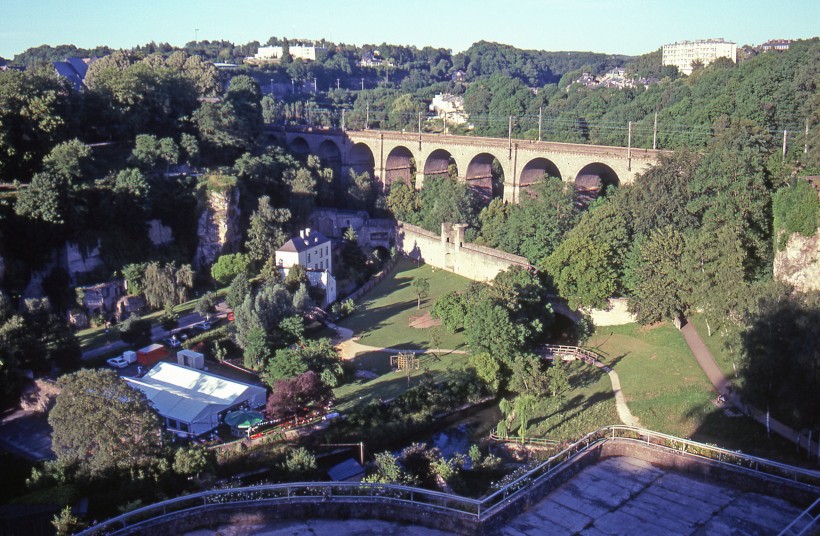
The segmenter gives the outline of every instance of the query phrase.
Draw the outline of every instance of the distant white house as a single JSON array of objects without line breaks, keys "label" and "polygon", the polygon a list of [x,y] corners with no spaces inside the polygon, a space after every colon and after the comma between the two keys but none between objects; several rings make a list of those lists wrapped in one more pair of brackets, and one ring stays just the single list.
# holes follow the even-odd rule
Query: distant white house
[{"label": "distant white house", "polygon": [[245,405],[253,409],[265,405],[267,393],[265,387],[247,384],[177,364],[165,362],[159,362],[142,378],[123,377],[125,381],[133,388],[143,392],[150,403],[163,419],[168,430],[179,435],[198,436],[213,430],[221,423],[226,413]]},{"label": "distant white house", "polygon": [[[327,52],[326,48],[312,46],[290,45],[288,51],[293,59],[301,59],[307,61],[315,61]],[[276,61],[281,60],[284,51],[282,46],[260,46],[253,59],[259,61]]]},{"label": "distant white house", "polygon": [[308,228],[300,231],[299,236],[293,238],[276,250],[275,255],[276,263],[285,277],[291,267],[298,264],[306,269],[310,284],[325,291],[326,296],[324,306],[336,300],[337,295],[335,278],[332,274],[332,248],[331,240],[315,229]]},{"label": "distant white house", "polygon": [[464,111],[464,102],[463,97],[450,94],[436,94],[433,99],[429,107],[430,111],[434,112],[440,117],[446,116],[449,123],[460,125],[467,122],[467,116]]}]

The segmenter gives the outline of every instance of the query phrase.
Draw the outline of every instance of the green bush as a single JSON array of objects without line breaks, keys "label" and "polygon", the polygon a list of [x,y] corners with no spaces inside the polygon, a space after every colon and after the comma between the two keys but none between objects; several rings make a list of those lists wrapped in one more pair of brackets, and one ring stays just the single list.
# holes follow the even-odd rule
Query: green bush
[{"label": "green bush", "polygon": [[773,198],[774,228],[778,243],[778,249],[784,249],[789,237],[795,232],[807,237],[813,236],[818,226],[818,221],[820,217],[820,204],[817,194],[807,180],[798,180],[794,185],[784,186],[776,191]]}]

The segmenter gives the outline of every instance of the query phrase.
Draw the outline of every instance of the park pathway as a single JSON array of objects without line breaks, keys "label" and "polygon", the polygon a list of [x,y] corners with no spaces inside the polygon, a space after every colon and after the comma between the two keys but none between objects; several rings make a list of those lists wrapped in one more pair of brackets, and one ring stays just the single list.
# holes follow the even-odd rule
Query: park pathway
[{"label": "park pathway", "polygon": [[770,417],[763,412],[744,403],[739,396],[730,387],[730,380],[725,376],[691,322],[684,318],[685,322],[681,329],[684,338],[695,358],[719,394],[724,396],[726,401],[766,427],[768,420],[768,426],[771,431],[796,444],[811,454],[815,454],[820,458],[820,442],[817,443],[816,450],[809,444],[808,437],[798,432],[784,424]]}]

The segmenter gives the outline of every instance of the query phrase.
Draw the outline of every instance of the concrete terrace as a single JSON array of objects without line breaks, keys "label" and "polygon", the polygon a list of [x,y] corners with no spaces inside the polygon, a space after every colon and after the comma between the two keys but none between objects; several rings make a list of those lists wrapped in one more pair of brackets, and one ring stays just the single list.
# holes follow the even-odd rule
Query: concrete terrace
[{"label": "concrete terrace", "polygon": [[[497,533],[504,536],[557,535],[582,535],[587,536],[653,534],[678,535],[759,535],[776,534],[800,514],[801,509],[782,499],[758,493],[743,491],[717,481],[656,467],[645,461],[628,457],[613,457],[588,467],[523,513],[513,519]],[[264,521],[249,515],[243,523],[234,523],[208,529],[188,532],[187,536],[241,536],[253,534],[272,536],[323,534],[348,535],[370,534],[436,536],[450,533],[428,528],[378,520],[357,519],[339,520],[317,519],[293,521]]]},{"label": "concrete terrace", "polygon": [[644,461],[626,457],[607,459],[582,471],[574,478],[561,486],[521,515],[517,516],[500,533],[506,536],[534,535],[539,534],[562,535],[578,534],[591,536],[649,534],[686,535],[707,534],[711,535],[736,534],[757,535],[776,534],[800,514],[801,509],[781,499],[756,493],[741,491],[725,484],[656,467]]}]

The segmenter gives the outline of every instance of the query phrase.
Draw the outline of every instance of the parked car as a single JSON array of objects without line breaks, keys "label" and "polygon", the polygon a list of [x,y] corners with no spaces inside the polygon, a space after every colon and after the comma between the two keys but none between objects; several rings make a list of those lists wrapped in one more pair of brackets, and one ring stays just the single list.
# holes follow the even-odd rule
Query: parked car
[{"label": "parked car", "polygon": [[125,368],[130,364],[121,356],[117,356],[107,359],[106,361],[111,367],[118,368]]},{"label": "parked car", "polygon": [[115,368],[124,368],[137,361],[137,356],[136,352],[130,351],[126,351],[123,355],[110,358],[105,361],[110,365]]},{"label": "parked car", "polygon": [[182,342],[175,334],[170,337],[162,340],[163,344],[164,344],[171,349],[176,349],[182,347]]},{"label": "parked car", "polygon": [[197,333],[191,329],[186,328],[178,330],[175,334],[179,340],[183,341],[183,342],[197,335]]},{"label": "parked car", "polygon": [[192,329],[202,332],[210,330],[213,326],[211,322],[206,320],[196,324],[192,326]]}]

